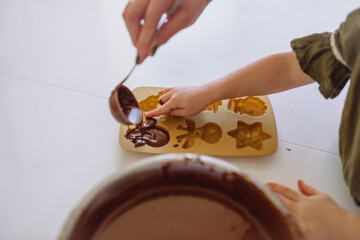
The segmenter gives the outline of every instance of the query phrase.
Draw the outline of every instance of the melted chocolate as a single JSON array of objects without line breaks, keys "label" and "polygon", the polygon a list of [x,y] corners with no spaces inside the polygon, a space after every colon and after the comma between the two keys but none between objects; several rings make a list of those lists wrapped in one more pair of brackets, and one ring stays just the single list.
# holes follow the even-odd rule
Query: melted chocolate
[{"label": "melted chocolate", "polygon": [[141,122],[143,117],[142,112],[135,97],[129,89],[120,83],[112,92],[109,100],[109,104],[111,112],[114,118],[120,123],[129,125],[138,124]]},{"label": "melted chocolate", "polygon": [[77,220],[69,235],[68,240],[102,240],[106,239],[116,240],[121,239],[144,240],[217,239],[262,240],[296,240],[301,239],[301,234],[297,231],[289,217],[282,214],[266,195],[246,176],[233,172],[226,171],[195,158],[193,159],[188,158],[181,162],[168,162],[164,164],[154,164],[147,168],[127,175],[109,184],[91,200]]},{"label": "melted chocolate", "polygon": [[134,143],[136,147],[142,146],[146,144],[152,147],[160,147],[166,145],[169,141],[170,137],[168,131],[163,128],[156,126],[156,119],[152,118],[143,121],[143,115],[138,103],[135,97],[129,89],[120,83],[115,89],[112,93],[109,101],[110,107],[112,114],[116,120],[123,124],[130,125],[137,125],[134,129],[129,130],[125,136],[129,140]]},{"label": "melted chocolate", "polygon": [[[122,211],[121,207],[114,211],[113,215],[113,221],[105,222],[99,228],[92,240],[120,240],[124,239],[135,240],[222,240],[230,239],[243,240],[268,240],[269,238],[263,236],[266,234],[259,234],[259,230],[242,215],[219,202],[205,197],[186,195],[171,194],[171,195],[153,198],[141,203],[116,217],[118,211]],[[110,215],[108,219],[112,219]],[[251,236],[248,232],[252,232]]]},{"label": "melted chocolate", "polygon": [[137,126],[133,129],[129,129],[126,135],[125,134],[126,139],[127,139],[134,143],[136,148],[137,147],[142,146],[146,144],[152,147],[160,147],[166,145],[169,141],[170,137],[168,131],[164,129],[157,126],[156,125],[157,121],[153,118],[149,118],[145,120],[147,121],[142,121],[141,123],[136,125]]},{"label": "melted chocolate", "polygon": [[127,88],[123,86],[124,87],[119,88],[118,91],[118,97],[120,105],[121,106],[126,117],[130,123],[136,124],[142,121],[142,112],[139,107],[138,103],[135,98],[132,94]]}]

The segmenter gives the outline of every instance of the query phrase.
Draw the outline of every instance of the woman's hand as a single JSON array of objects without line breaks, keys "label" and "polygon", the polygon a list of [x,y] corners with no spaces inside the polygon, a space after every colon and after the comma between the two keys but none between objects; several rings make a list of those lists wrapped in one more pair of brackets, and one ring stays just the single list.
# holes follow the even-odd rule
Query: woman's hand
[{"label": "woman's hand", "polygon": [[[155,33],[157,25],[162,15],[168,12],[169,10],[177,0],[130,0],[123,14],[124,19],[134,45],[137,49],[140,64],[147,56],[153,55],[158,47],[165,43],[174,35],[181,30],[193,24],[211,0],[182,0],[176,11],[158,32],[156,39],[152,39]],[[142,19],[144,21],[143,26],[141,23]]]},{"label": "woman's hand", "polygon": [[168,114],[176,116],[192,116],[197,114],[204,110],[208,106],[212,103],[211,96],[206,90],[203,86],[186,86],[184,87],[167,88],[162,91],[163,95],[159,98],[159,102],[162,106],[152,111],[145,113],[145,117],[153,117],[158,116],[164,114]]}]

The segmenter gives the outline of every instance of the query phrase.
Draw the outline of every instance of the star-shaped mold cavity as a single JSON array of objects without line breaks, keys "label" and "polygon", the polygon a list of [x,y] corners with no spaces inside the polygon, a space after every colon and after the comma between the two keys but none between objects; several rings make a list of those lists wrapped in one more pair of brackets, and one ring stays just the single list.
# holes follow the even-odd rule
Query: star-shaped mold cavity
[{"label": "star-shaped mold cavity", "polygon": [[264,141],[271,138],[271,135],[270,135],[262,130],[262,123],[258,122],[251,124],[250,125],[242,121],[238,121],[237,124],[237,128],[228,132],[229,133],[227,134],[236,139],[236,148],[240,149],[248,146],[253,148],[257,150],[262,150],[263,146],[263,141]]},{"label": "star-shaped mold cavity", "polygon": [[222,102],[221,100],[216,102],[215,102],[210,105],[203,110],[206,111],[213,111],[213,113],[217,113],[218,111],[219,106],[222,106]]},{"label": "star-shaped mold cavity", "polygon": [[267,107],[264,101],[257,97],[249,96],[244,99],[238,98],[240,99],[235,99],[233,98],[229,99],[228,104],[228,106],[227,106],[229,110],[239,114],[245,114],[250,116],[257,117],[264,115],[267,109]]},{"label": "star-shaped mold cavity", "polygon": [[180,135],[176,137],[178,143],[182,142],[184,138],[185,139],[184,143],[182,146],[184,149],[192,147],[196,138],[199,138],[210,144],[213,144],[219,141],[222,135],[222,131],[219,125],[215,123],[211,122],[207,123],[203,126],[201,127],[195,128],[195,123],[194,121],[189,119],[185,119],[186,127],[180,124],[178,125],[177,129],[182,130],[186,130],[187,132],[186,134]]}]

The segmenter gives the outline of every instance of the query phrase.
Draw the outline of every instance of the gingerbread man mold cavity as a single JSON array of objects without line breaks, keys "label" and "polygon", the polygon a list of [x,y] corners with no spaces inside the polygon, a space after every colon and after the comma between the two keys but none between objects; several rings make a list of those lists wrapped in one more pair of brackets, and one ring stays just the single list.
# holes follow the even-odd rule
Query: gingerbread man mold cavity
[{"label": "gingerbread man mold cavity", "polygon": [[181,130],[185,130],[189,132],[186,134],[180,135],[176,137],[178,143],[182,142],[184,138],[186,140],[182,146],[184,149],[192,147],[194,144],[195,138],[199,138],[210,144],[213,144],[219,141],[222,135],[222,131],[219,125],[215,124],[217,123],[210,122],[201,127],[195,128],[195,123],[194,121],[189,119],[185,119],[186,127],[180,124],[178,125],[177,129]]}]

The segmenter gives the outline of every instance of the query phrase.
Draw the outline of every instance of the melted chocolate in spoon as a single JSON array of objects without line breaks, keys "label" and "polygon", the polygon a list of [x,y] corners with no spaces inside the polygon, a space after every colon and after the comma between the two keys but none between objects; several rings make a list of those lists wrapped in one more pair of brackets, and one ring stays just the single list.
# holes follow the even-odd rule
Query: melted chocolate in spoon
[{"label": "melted chocolate in spoon", "polygon": [[111,95],[109,103],[112,114],[115,119],[119,122],[123,124],[130,125],[137,125],[134,129],[128,131],[125,137],[135,144],[135,147],[142,146],[146,144],[153,147],[160,147],[166,145],[169,141],[169,132],[162,128],[156,127],[156,119],[152,118],[146,120],[146,122],[143,121],[143,115],[138,103],[135,97],[131,91],[126,87],[120,83],[114,90]]},{"label": "melted chocolate in spoon", "polygon": [[110,109],[113,116],[117,121],[123,124],[129,125],[140,124],[143,117],[142,112],[136,99],[132,92],[125,86],[120,83],[112,92],[109,101]]}]

